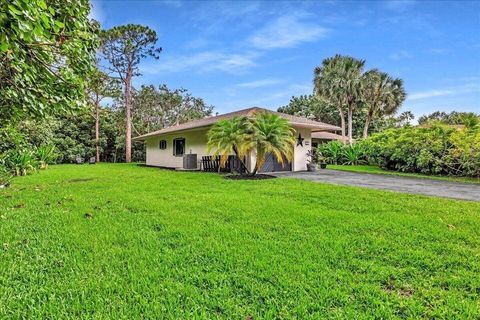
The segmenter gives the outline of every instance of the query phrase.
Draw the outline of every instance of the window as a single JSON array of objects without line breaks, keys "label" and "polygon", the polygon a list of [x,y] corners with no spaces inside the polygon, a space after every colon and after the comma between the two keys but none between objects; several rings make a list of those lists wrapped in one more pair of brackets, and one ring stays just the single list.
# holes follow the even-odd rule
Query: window
[{"label": "window", "polygon": [[177,138],[173,140],[173,155],[176,156],[183,156],[183,155],[185,151],[185,139],[183,138]]},{"label": "window", "polygon": [[166,140],[160,140],[159,145],[159,149],[163,150],[167,148],[167,144]]}]

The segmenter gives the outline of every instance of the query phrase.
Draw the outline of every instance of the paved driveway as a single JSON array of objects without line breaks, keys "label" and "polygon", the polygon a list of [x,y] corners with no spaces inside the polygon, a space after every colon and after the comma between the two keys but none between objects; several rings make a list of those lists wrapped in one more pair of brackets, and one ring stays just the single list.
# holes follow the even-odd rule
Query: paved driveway
[{"label": "paved driveway", "polygon": [[334,170],[325,169],[315,172],[281,172],[273,174],[279,177],[285,177],[296,178],[313,181],[355,186],[417,194],[474,201],[480,201],[480,185],[437,180],[395,176],[391,175],[374,174],[358,173]]}]

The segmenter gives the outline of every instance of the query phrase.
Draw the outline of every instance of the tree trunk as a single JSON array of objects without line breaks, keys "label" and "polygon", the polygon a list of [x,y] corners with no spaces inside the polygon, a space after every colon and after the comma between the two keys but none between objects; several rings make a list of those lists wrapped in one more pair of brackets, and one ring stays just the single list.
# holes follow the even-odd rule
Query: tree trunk
[{"label": "tree trunk", "polygon": [[132,75],[132,71],[129,67],[125,80],[125,100],[126,122],[126,128],[125,151],[125,160],[128,164],[132,161],[131,140],[131,107],[130,103],[131,97],[131,85]]},{"label": "tree trunk", "polygon": [[363,133],[363,137],[364,139],[368,137],[368,131],[370,122],[372,118],[372,114],[369,112],[367,115],[365,122]]},{"label": "tree trunk", "polygon": [[96,155],[96,162],[100,162],[100,155],[99,140],[100,136],[99,129],[100,124],[99,123],[100,113],[99,102],[97,98],[95,105],[95,135]]},{"label": "tree trunk", "polygon": [[337,107],[337,108],[339,112],[341,124],[341,134],[343,139],[342,140],[343,144],[345,141],[345,133],[346,135],[345,128],[345,116],[342,109],[341,105]]},{"label": "tree trunk", "polygon": [[[233,146],[233,150],[235,154],[235,155],[238,159],[240,162],[244,167],[247,173],[247,174],[251,174],[250,173],[246,164],[240,157],[238,153],[238,151],[235,145]],[[241,174],[243,174],[242,172]]]},{"label": "tree trunk", "polygon": [[353,103],[349,103],[348,108],[348,141],[351,146],[353,142],[353,125],[352,121],[353,115]]}]

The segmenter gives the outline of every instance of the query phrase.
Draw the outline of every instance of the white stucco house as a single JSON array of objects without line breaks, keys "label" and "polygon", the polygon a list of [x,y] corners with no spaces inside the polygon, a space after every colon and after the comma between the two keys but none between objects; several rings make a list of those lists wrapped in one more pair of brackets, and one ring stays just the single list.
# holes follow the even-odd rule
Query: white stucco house
[{"label": "white stucco house", "polygon": [[[232,118],[236,116],[242,116],[253,117],[256,113],[263,112],[273,113],[278,115],[283,118],[287,119],[294,129],[297,142],[294,147],[294,156],[292,162],[283,166],[280,165],[273,156],[269,156],[264,166],[259,170],[260,172],[283,171],[305,171],[308,158],[307,153],[312,147],[312,134],[319,132],[334,132],[342,129],[336,126],[311,120],[306,118],[289,115],[257,107],[246,109],[215,116],[208,117],[169,127],[143,135],[135,137],[134,140],[139,141],[144,141],[146,145],[146,165],[167,168],[172,168],[179,169],[183,167],[183,156],[186,154],[197,154],[197,168],[201,170],[202,162],[202,157],[210,155],[207,151],[207,132],[211,126],[220,120]],[[246,160],[246,165],[249,169],[253,168],[255,161],[255,155],[251,154]]]}]

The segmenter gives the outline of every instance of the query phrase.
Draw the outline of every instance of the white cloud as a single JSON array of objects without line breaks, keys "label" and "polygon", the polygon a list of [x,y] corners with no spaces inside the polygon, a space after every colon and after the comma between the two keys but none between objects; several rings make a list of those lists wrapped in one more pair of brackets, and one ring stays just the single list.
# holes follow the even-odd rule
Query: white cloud
[{"label": "white cloud", "polygon": [[236,85],[236,87],[245,88],[257,88],[271,86],[285,82],[283,81],[285,80],[271,78],[267,78],[265,79],[255,80],[253,81],[241,83]]},{"label": "white cloud", "polygon": [[470,83],[460,86],[447,88],[431,90],[420,92],[414,93],[408,96],[407,100],[411,101],[432,98],[437,97],[469,93],[476,92],[480,92],[480,83]]},{"label": "white cloud", "polygon": [[262,49],[283,48],[294,47],[303,42],[312,42],[325,37],[327,34],[328,30],[315,24],[306,22],[300,21],[299,17],[292,15],[286,15],[277,19],[256,32],[250,39],[250,44],[255,47]]},{"label": "white cloud", "polygon": [[154,64],[144,65],[141,69],[142,73],[148,74],[167,73],[177,72],[189,70],[200,72],[221,71],[231,73],[241,72],[251,67],[255,66],[254,58],[257,56],[253,53],[237,54],[236,53],[232,54],[210,51],[206,51],[191,55],[179,56],[156,60]]}]

